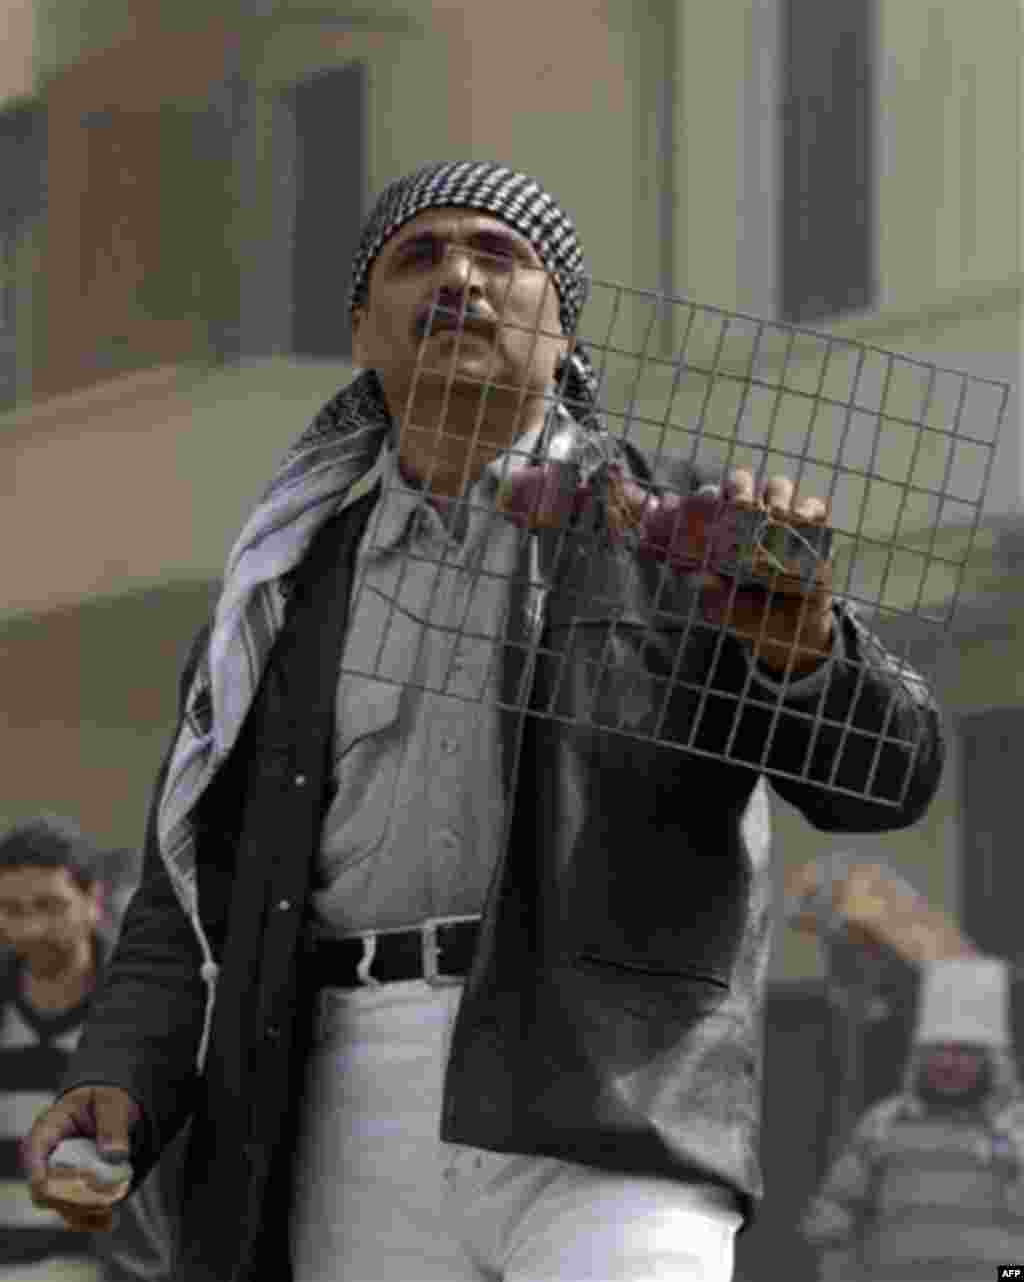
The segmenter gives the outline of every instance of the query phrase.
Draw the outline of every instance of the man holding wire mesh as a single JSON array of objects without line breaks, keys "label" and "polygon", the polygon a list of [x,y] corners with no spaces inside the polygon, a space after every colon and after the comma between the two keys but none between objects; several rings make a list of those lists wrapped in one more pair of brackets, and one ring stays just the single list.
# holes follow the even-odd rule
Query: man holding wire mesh
[{"label": "man holding wire mesh", "polygon": [[735,1233],[758,1201],[759,1024],[768,938],[767,777],[820,830],[881,831],[915,823],[936,791],[943,754],[937,711],[921,679],[893,660],[831,592],[828,565],[758,586],[695,559],[691,516],[732,508],[800,525],[811,549],[826,507],[779,476],[760,487],[742,470],[704,477],[678,460],[653,462],[600,427],[594,369],[574,336],[588,285],[573,223],[536,181],[494,164],[435,164],[388,187],[371,213],[355,258],[351,306],[359,377],[328,404],[291,451],[233,548],[212,626],[196,639],[181,686],[181,720],[154,794],[144,878],[61,1099],[38,1120],[28,1141],[36,1196],[81,1224],[105,1225],[100,1160],[90,1207],[63,1198],[46,1162],[63,1139],[94,1136],[101,1156],[130,1157],[137,1182],[187,1119],[192,1121],[179,1277],[190,1282],[374,1282],[728,1279]]}]

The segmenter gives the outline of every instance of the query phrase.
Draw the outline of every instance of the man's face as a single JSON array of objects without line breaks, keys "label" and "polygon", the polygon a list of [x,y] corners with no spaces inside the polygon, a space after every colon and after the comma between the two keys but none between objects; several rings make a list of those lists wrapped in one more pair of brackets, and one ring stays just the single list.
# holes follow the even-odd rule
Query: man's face
[{"label": "man's face", "polygon": [[984,1069],[985,1053],[983,1049],[972,1045],[956,1043],[936,1045],[929,1049],[923,1060],[921,1071],[926,1084],[931,1091],[942,1096],[953,1097],[966,1093],[976,1086]]},{"label": "man's face", "polygon": [[[377,371],[387,392],[399,388],[408,396],[422,345],[419,381],[440,389],[452,369],[456,382],[479,384],[486,381],[524,391],[527,396],[543,395],[552,388],[557,358],[569,346],[561,331],[557,290],[529,241],[501,219],[471,211],[441,209],[425,211],[401,228],[383,247],[371,268],[366,306],[354,316],[354,353],[357,364]],[[435,301],[439,304],[426,338],[425,333]],[[404,406],[391,405],[392,412],[404,412]],[[465,318],[460,327],[459,314],[465,309]]]},{"label": "man's face", "polygon": [[33,973],[41,977],[60,974],[92,934],[101,918],[99,885],[87,891],[80,888],[65,868],[45,868],[26,866],[0,871],[0,940],[12,948]]}]

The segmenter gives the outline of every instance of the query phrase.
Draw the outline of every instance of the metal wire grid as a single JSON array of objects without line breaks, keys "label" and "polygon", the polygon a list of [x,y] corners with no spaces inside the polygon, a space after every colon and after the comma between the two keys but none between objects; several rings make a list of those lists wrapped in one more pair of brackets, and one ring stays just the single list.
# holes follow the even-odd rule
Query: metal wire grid
[{"label": "metal wire grid", "polygon": [[[1009,385],[805,328],[594,279],[579,335],[598,373],[597,413],[608,437],[640,447],[652,465],[750,470],[759,484],[779,472],[792,477],[798,498],[812,495],[828,502],[833,539],[833,592],[874,626],[885,618],[911,617],[934,633],[948,627],[970,562],[1010,391]],[[813,781],[833,790],[895,806],[903,805],[920,745],[889,734],[896,701],[890,698],[864,787],[852,792],[837,777],[850,736],[865,736],[852,719],[869,667],[861,664],[856,694],[842,720],[825,716],[825,692],[797,707],[785,690],[763,687],[749,664],[739,691],[714,684],[729,628],[713,628],[713,657],[696,677],[688,664],[692,639],[709,631],[693,592],[684,611],[666,587],[675,571],[664,566],[651,619],[638,646],[635,624],[615,619],[615,603],[584,582],[569,589],[539,573],[535,540],[530,579],[536,620],[542,600],[574,591],[579,612],[604,609],[608,636],[600,661],[587,660],[593,690],[646,688],[648,715],[626,718],[627,698],[616,722],[599,719],[596,704],[567,718],[556,706],[571,644],[552,649],[539,627],[531,632],[517,701],[508,705],[498,694],[502,646],[511,644],[505,622],[498,633],[470,622],[472,598],[480,582],[516,577],[510,563],[496,570],[481,549],[500,518],[479,491],[460,499],[462,525],[476,531],[477,551],[468,557],[454,544],[404,549],[375,663],[347,670],[353,676],[403,684],[472,703],[490,700],[519,715],[519,744],[528,715],[752,766],[805,783],[823,730],[839,736],[829,775]],[[414,655],[402,676],[387,673],[380,662],[394,619],[402,613],[420,626],[414,644],[420,653],[428,636],[446,636],[449,659],[442,679],[427,682],[413,675]],[[672,671],[660,682],[614,661],[614,635],[633,629],[635,656],[656,644],[655,633],[675,635]],[[432,601],[460,582],[461,618],[403,606],[403,586],[413,566],[433,566]],[[810,731],[801,767],[783,770],[768,760],[782,717],[803,723]],[[451,680],[459,652],[466,643],[491,646],[487,677],[470,694]],[[736,754],[743,714],[753,707],[768,715],[759,761]],[[702,748],[700,733],[711,700],[733,704],[732,723],[724,744]],[[670,702],[683,691],[696,701],[687,736],[666,734]],[[559,672],[544,706],[531,696],[531,677],[543,660],[553,661]],[[887,744],[900,748],[905,771],[899,787],[879,774]],[[908,681],[917,683],[908,635],[887,660]],[[480,432],[490,392],[525,390],[483,378],[475,432]],[[667,356],[652,349],[668,320],[679,337],[677,352]],[[453,352],[438,430],[442,432],[455,370]],[[594,536],[592,564],[609,554],[607,542]],[[405,488],[393,471],[384,489],[391,495]],[[519,441],[504,461],[525,456]],[[651,698],[657,684],[664,686],[658,708]],[[367,582],[358,579],[353,611]],[[549,408],[565,389],[549,393]],[[545,336],[534,321],[533,339]],[[415,380],[406,411],[416,400]]]},{"label": "metal wire grid", "polygon": [[[600,352],[600,379],[614,403],[605,407],[606,418],[621,423],[621,436],[650,446],[655,431],[657,454],[689,444],[682,454],[695,464],[713,452],[725,467],[748,466],[762,479],[776,468],[793,473],[797,490],[826,498],[846,579],[835,582],[838,590],[864,607],[944,623],[951,619],[980,520],[1010,385],[813,330],[602,283],[596,292],[608,292],[606,337],[591,349]],[[919,589],[910,602],[886,598],[897,552],[905,552],[919,567]],[[678,351],[672,359],[649,355],[657,314],[667,308],[677,310]],[[613,342],[615,328],[622,328],[628,301],[634,314],[625,323],[636,331],[644,303],[649,313],[639,353]],[[660,370],[671,374],[663,411],[650,414],[641,381]],[[936,594],[927,574],[934,564],[952,572],[953,583],[942,614],[928,612]],[[949,558],[936,549],[942,526],[959,525],[966,536],[963,555]],[[884,556],[881,578],[872,585],[861,563],[873,548]],[[689,383],[688,403],[680,404]]]}]

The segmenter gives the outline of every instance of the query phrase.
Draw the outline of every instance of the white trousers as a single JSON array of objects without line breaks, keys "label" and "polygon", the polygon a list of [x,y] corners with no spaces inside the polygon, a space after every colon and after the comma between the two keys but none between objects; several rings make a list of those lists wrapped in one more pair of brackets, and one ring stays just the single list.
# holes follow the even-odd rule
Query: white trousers
[{"label": "white trousers", "polygon": [[741,1219],[729,1194],[718,1187],[618,1175],[555,1159],[503,1154],[440,1143],[439,1134],[443,1073],[461,987],[435,989],[416,981],[325,994],[331,1009],[321,1020],[308,1078],[292,1226],[294,1282],[602,1282],[730,1282],[733,1265],[733,1241]]}]

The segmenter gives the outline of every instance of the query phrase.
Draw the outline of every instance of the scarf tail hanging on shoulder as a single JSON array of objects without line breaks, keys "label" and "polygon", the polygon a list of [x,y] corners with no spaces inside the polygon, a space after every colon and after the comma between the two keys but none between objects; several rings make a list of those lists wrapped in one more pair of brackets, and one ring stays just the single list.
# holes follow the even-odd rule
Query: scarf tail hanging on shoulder
[{"label": "scarf tail hanging on shoulder", "polygon": [[218,969],[200,921],[196,883],[196,856],[191,815],[218,765],[231,750],[254,697],[269,654],[284,621],[284,602],[279,579],[299,563],[316,533],[331,516],[364,491],[392,427],[378,378],[368,370],[329,401],[284,457],[275,476],[248,519],[229,556],[206,653],[202,654],[186,699],[181,728],[173,748],[164,789],[158,803],[157,823],[160,852],[176,895],[197,936],[203,956],[202,976],[209,990],[197,1069],[202,1070],[208,1045]]}]

